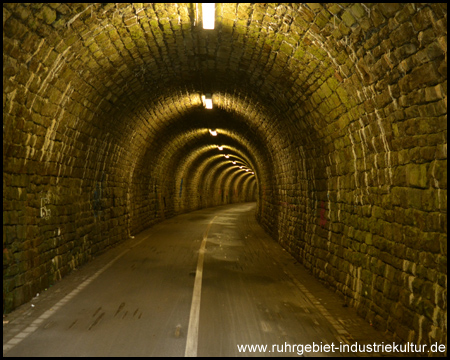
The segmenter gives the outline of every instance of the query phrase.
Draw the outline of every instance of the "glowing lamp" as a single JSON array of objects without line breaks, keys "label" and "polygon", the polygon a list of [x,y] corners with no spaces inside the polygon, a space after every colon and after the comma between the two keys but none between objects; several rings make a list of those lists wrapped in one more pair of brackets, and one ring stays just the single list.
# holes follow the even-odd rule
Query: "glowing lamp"
[{"label": "glowing lamp", "polygon": [[203,29],[212,30],[214,29],[215,25],[215,3],[203,3],[202,5],[203,25]]},{"label": "glowing lamp", "polygon": [[207,99],[206,97],[205,101],[205,105],[206,109],[211,109],[213,108],[212,99]]},{"label": "glowing lamp", "polygon": [[211,109],[213,108],[212,95],[210,94],[206,94],[201,96],[202,102],[205,108],[207,109]]}]

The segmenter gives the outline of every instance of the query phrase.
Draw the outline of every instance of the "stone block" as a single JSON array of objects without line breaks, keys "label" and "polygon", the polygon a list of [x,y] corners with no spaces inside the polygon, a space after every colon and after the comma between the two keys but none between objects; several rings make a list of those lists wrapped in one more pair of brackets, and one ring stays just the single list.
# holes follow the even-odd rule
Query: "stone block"
[{"label": "stone block", "polygon": [[427,172],[428,168],[428,164],[410,164],[406,166],[406,181],[408,186],[420,188],[427,188],[428,184]]},{"label": "stone block", "polygon": [[401,5],[398,3],[381,3],[383,4],[379,4],[379,9],[383,15],[389,18],[389,17],[393,17],[401,8]]},{"label": "stone block", "polygon": [[432,11],[430,8],[426,7],[419,11],[413,16],[411,20],[415,30],[419,31],[423,30],[432,25],[433,17]]}]

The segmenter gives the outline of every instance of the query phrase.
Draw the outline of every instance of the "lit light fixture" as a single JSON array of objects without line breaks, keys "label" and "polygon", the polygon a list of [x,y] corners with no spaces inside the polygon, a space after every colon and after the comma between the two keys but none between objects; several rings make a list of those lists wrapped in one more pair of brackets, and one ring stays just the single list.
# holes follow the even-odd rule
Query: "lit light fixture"
[{"label": "lit light fixture", "polygon": [[212,30],[214,29],[215,25],[215,3],[202,3],[203,26],[203,29]]},{"label": "lit light fixture", "polygon": [[238,167],[241,169],[244,167],[242,166]]},{"label": "lit light fixture", "polygon": [[215,130],[209,129],[210,134],[213,136],[217,136],[217,131]]},{"label": "lit light fixture", "polygon": [[229,155],[226,154],[225,156],[224,154],[225,158],[229,158]]},{"label": "lit light fixture", "polygon": [[254,174],[254,172],[251,173]]},{"label": "lit light fixture", "polygon": [[231,162],[234,164],[236,164],[236,161]]},{"label": "lit light fixture", "polygon": [[218,146],[218,150],[222,151],[223,149],[223,147],[222,146]]},{"label": "lit light fixture", "polygon": [[207,109],[211,109],[213,108],[212,95],[210,94],[206,94],[201,96],[203,105]]}]

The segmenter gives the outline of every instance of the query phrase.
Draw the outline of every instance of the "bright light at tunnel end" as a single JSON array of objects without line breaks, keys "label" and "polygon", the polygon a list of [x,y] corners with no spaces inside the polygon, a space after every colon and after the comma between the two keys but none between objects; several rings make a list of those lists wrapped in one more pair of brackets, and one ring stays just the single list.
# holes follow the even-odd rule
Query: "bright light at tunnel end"
[{"label": "bright light at tunnel end", "polygon": [[215,27],[215,3],[202,3],[203,27],[203,29],[209,30],[213,30]]}]

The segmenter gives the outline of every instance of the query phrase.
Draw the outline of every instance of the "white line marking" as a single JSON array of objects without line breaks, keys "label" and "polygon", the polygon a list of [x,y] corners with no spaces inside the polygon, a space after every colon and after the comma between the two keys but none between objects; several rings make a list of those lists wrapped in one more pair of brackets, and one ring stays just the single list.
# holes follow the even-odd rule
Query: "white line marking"
[{"label": "white line marking", "polygon": [[117,256],[101,269],[92,276],[87,279],[71,292],[45,312],[38,318],[33,321],[30,326],[23,330],[3,345],[3,355],[23,340],[29,335],[38,329],[43,320],[47,319],[76,295],[85,287],[89,284],[117,261],[121,257],[126,253],[136,246],[141,243],[149,237],[147,236],[141,240],[133,244]]},{"label": "white line marking", "polygon": [[185,357],[197,357],[198,339],[199,318],[200,312],[201,290],[202,284],[203,264],[204,260],[204,256],[206,245],[208,233],[213,222],[217,216],[215,216],[208,225],[208,226],[203,235],[203,239],[200,247],[197,266],[192,300],[190,314],[185,353]]},{"label": "white line marking", "polygon": [[349,339],[352,339],[351,335],[348,332],[341,324],[341,323],[335,320],[335,319],[321,303],[316,298],[311,292],[309,292],[305,286],[297,280],[293,274],[282,265],[284,272],[293,282],[304,294],[313,304],[316,308],[325,318],[329,322],[338,334],[343,336],[336,336],[341,342],[345,342],[346,344],[350,344]]}]

